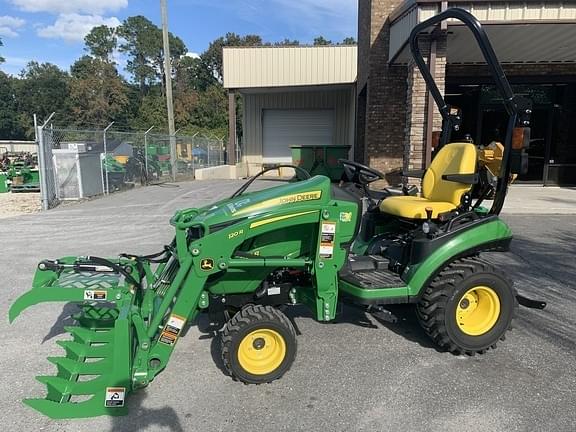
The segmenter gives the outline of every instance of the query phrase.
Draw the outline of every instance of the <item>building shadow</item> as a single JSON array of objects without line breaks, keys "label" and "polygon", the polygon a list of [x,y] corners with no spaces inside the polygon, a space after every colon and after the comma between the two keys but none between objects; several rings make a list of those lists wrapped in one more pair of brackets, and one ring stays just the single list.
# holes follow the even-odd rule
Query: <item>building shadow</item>
[{"label": "building shadow", "polygon": [[111,431],[136,432],[148,428],[155,431],[161,429],[166,429],[176,432],[185,432],[181,423],[177,412],[170,406],[165,406],[161,408],[145,408],[142,405],[147,396],[147,389],[141,389],[131,394],[127,401],[127,405],[129,413],[127,416],[112,417],[112,422]]}]

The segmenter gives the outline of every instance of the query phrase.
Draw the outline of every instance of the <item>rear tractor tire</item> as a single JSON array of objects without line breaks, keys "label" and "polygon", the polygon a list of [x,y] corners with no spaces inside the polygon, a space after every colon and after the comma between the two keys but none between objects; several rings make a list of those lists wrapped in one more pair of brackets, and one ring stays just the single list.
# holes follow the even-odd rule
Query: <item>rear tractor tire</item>
[{"label": "rear tractor tire", "polygon": [[297,346],[295,329],[289,319],[280,311],[270,306],[248,305],[238,312],[226,323],[221,333],[221,352],[223,363],[227,371],[234,379],[249,384],[267,383],[280,378],[289,370],[296,356]]},{"label": "rear tractor tire", "polygon": [[505,333],[509,330],[518,306],[515,290],[512,283],[504,273],[498,270],[491,264],[476,257],[460,259],[448,265],[437,275],[426,289],[416,309],[419,322],[427,334],[440,348],[455,354],[481,354],[492,348],[496,348],[497,341],[505,339]]}]

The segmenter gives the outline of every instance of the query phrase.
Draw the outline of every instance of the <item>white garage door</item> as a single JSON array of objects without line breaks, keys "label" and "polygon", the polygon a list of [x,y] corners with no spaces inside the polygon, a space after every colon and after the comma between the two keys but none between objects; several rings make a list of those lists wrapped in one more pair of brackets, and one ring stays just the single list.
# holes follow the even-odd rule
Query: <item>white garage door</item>
[{"label": "white garage door", "polygon": [[276,162],[291,162],[290,145],[334,145],[334,110],[281,110],[269,109],[263,111],[263,161],[267,163]]}]

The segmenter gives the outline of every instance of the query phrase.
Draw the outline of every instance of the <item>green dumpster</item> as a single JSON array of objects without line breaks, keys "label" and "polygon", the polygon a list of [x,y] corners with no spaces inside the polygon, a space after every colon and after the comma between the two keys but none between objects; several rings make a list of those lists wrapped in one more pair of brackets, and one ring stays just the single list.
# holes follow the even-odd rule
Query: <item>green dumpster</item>
[{"label": "green dumpster", "polygon": [[334,182],[340,181],[343,172],[343,166],[337,161],[340,159],[347,159],[349,155],[350,146],[344,145],[290,145],[293,165],[303,168],[312,175],[323,175],[327,176]]},{"label": "green dumpster", "polygon": [[0,193],[4,193],[9,192],[8,181],[8,177],[7,173],[3,172],[0,172]]}]

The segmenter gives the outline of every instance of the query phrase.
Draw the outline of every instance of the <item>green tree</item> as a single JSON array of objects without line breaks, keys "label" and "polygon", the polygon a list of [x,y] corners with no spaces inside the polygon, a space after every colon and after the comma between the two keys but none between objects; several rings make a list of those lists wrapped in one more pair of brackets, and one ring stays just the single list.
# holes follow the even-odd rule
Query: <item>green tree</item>
[{"label": "green tree", "polygon": [[355,45],[357,42],[355,38],[353,37],[348,37],[344,38],[341,44],[342,45]]},{"label": "green tree", "polygon": [[162,45],[157,41],[161,40],[161,36],[160,29],[149,20],[143,16],[128,17],[118,28],[117,32],[122,41],[119,47],[120,51],[126,53],[128,58],[126,70],[133,75],[134,79],[138,84],[142,94],[146,93],[148,87],[155,81],[156,73],[152,64],[151,59]]},{"label": "green tree", "polygon": [[313,44],[316,46],[331,45],[333,41],[325,39],[323,36],[317,36],[319,37],[314,38]]},{"label": "green tree", "polygon": [[104,61],[110,61],[112,53],[116,49],[118,40],[115,29],[104,25],[94,27],[85,37],[84,40],[86,46],[85,49],[87,51],[94,57]]},{"label": "green tree", "polygon": [[0,72],[0,139],[15,139],[22,138],[22,132],[20,129],[18,120],[16,98],[14,91],[14,79],[2,72]]},{"label": "green tree", "polygon": [[291,40],[287,38],[283,39],[285,40],[275,42],[274,45],[275,46],[299,46],[300,44],[301,43],[297,40]]},{"label": "green tree", "polygon": [[176,128],[182,129],[190,126],[194,126],[193,114],[198,104],[199,94],[197,91],[187,89],[189,90],[180,91],[176,92],[174,99],[174,115]]},{"label": "green tree", "polygon": [[179,61],[176,67],[176,73],[175,80],[176,92],[180,92],[190,90],[201,91],[205,91],[208,87],[217,83],[217,80],[202,58],[195,58],[187,56],[183,56]]},{"label": "green tree", "polygon": [[40,121],[48,116],[54,110],[62,121],[68,121],[70,113],[69,105],[70,85],[70,78],[68,74],[53,64],[47,63],[30,62],[20,74],[20,79],[16,80],[14,86],[17,104],[19,121],[21,127],[27,137],[34,137],[33,120],[33,114],[37,114]]},{"label": "green tree", "polygon": [[210,86],[205,92],[199,93],[198,102],[192,114],[192,124],[200,128],[211,129],[217,129],[226,127],[228,120],[227,113],[228,99],[225,89],[219,84]]},{"label": "green tree", "polygon": [[161,95],[156,92],[151,92],[142,98],[137,115],[133,120],[131,124],[133,129],[144,130],[152,126],[155,126],[157,132],[164,130],[166,130],[167,124],[167,120],[166,101]]},{"label": "green tree", "polygon": [[[164,55],[161,29],[143,16],[128,17],[116,31],[123,42],[119,46],[119,50],[128,54],[129,58],[126,69],[133,75],[134,79],[139,85],[142,94],[146,94],[150,87],[158,82],[164,83]],[[179,59],[188,51],[182,39],[169,33],[170,52],[173,69],[172,74],[176,70]]]},{"label": "green tree", "polygon": [[249,35],[241,36],[235,33],[229,32],[224,37],[220,37],[211,42],[207,50],[201,54],[201,57],[213,75],[220,81],[222,81],[223,75],[223,64],[222,53],[223,47],[230,46],[260,46],[265,45],[263,42],[261,37],[257,35]]},{"label": "green tree", "polygon": [[126,110],[130,102],[125,84],[119,75],[114,65],[103,59],[84,56],[72,65],[71,70],[70,101],[72,113],[78,125],[87,126],[104,126],[112,121],[119,121],[124,124],[126,120]]},{"label": "green tree", "polygon": [[[184,43],[180,38],[175,36],[171,33],[169,33],[169,44],[172,70],[170,72],[173,76],[177,70],[180,60],[186,53],[187,49]],[[165,84],[165,67],[164,52],[161,37],[160,28],[158,33],[160,38],[159,41],[158,48],[152,58],[152,61],[157,78],[162,84],[163,95],[164,94]]]}]

